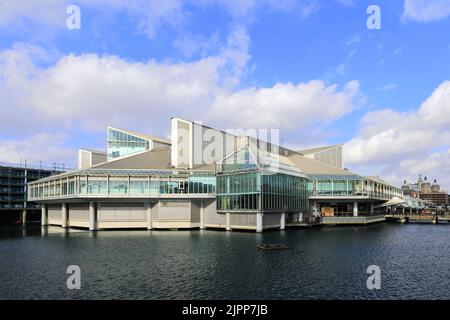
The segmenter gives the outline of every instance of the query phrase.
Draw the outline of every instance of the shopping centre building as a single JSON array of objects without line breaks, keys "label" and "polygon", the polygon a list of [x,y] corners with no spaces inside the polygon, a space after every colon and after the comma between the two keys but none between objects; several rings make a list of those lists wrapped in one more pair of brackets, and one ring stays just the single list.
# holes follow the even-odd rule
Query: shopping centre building
[{"label": "shopping centre building", "polygon": [[325,224],[348,223],[368,223],[384,220],[383,204],[395,197],[402,197],[402,190],[377,177],[363,177],[344,168],[342,145],[295,151],[281,146],[265,132],[265,136],[233,133],[217,130],[198,123],[176,118],[171,118],[171,136],[169,140],[127,130],[108,127],[107,152],[84,149],[79,151],[78,169],[29,183],[28,200],[42,204],[42,224],[84,228],[92,230],[125,228],[174,229],[210,228],[232,230],[251,230],[259,232],[270,229],[306,225],[320,221]]}]

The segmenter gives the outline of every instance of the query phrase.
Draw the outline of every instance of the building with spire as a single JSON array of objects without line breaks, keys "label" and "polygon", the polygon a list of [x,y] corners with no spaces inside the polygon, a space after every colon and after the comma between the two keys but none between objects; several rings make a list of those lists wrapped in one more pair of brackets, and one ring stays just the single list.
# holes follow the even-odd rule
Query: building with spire
[{"label": "building with spire", "polygon": [[426,175],[422,180],[422,175],[419,175],[418,181],[415,183],[409,183],[405,180],[402,188],[404,195],[411,196],[423,200],[431,201],[435,207],[444,208],[448,207],[449,203],[449,198],[447,192],[441,190],[441,188],[436,179],[431,184]]}]

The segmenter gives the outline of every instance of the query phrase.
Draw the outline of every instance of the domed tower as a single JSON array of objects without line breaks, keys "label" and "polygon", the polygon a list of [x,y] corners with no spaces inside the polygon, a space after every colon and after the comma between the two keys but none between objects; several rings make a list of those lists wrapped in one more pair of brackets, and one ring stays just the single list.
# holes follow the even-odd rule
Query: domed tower
[{"label": "domed tower", "polygon": [[438,184],[436,179],[435,178],[433,185],[431,187],[431,191],[434,193],[439,193],[440,191],[440,185]]},{"label": "domed tower", "polygon": [[402,187],[403,193],[405,195],[410,195],[412,192],[412,187],[411,189],[410,183],[409,185],[405,179],[404,182],[404,183]]},{"label": "domed tower", "polygon": [[430,193],[431,191],[431,184],[427,181],[427,177],[425,175],[424,180],[424,181],[421,185],[421,192],[426,193]]}]

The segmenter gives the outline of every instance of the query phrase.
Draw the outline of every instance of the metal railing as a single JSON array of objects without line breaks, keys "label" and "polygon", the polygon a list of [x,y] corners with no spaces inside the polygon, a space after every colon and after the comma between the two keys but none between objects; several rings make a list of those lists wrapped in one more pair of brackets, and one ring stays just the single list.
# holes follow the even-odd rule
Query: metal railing
[{"label": "metal railing", "polygon": [[20,169],[32,169],[36,170],[57,171],[62,171],[75,170],[75,166],[69,166],[64,163],[59,163],[55,162],[51,163],[45,163],[41,162],[38,164],[30,164],[25,161],[26,162],[20,163],[0,162],[0,167],[8,167]]}]

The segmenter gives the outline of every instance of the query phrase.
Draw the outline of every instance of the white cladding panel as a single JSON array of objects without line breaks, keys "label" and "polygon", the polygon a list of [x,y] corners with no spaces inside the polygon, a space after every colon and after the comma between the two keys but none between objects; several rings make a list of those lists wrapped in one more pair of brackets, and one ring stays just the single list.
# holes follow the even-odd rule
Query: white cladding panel
[{"label": "white cladding panel", "polygon": [[191,220],[191,209],[189,201],[176,201],[160,201],[158,211],[159,209],[158,216],[158,220]]},{"label": "white cladding panel", "polygon": [[106,221],[147,221],[147,206],[143,203],[98,203],[97,208],[97,218],[99,222]]},{"label": "white cladding panel", "polygon": [[74,221],[88,221],[89,219],[89,204],[71,204],[73,203],[69,204],[69,220]]},{"label": "white cladding panel", "polygon": [[51,219],[61,219],[62,215],[62,205],[60,204],[54,204],[56,205],[50,204],[52,205],[48,205],[48,218]]}]

